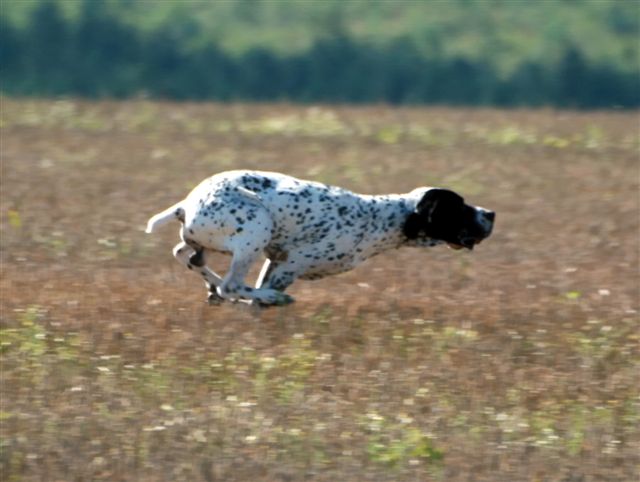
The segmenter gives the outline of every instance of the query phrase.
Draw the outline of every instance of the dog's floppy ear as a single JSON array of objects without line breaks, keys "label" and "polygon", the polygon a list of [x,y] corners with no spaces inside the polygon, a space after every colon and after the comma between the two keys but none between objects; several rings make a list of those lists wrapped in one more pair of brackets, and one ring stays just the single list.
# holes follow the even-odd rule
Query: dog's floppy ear
[{"label": "dog's floppy ear", "polygon": [[434,214],[437,212],[447,211],[447,210],[464,204],[464,199],[456,193],[450,190],[438,188],[434,188],[427,191],[418,203],[416,207],[416,213],[418,214],[429,223],[434,221]]},{"label": "dog's floppy ear", "polygon": [[409,215],[403,227],[404,234],[410,239],[416,239],[421,233],[430,236],[434,236],[438,234],[446,223],[450,221],[449,213],[453,213],[457,209],[464,204],[463,198],[454,192],[446,189],[436,188],[428,189],[417,204],[414,212]]}]

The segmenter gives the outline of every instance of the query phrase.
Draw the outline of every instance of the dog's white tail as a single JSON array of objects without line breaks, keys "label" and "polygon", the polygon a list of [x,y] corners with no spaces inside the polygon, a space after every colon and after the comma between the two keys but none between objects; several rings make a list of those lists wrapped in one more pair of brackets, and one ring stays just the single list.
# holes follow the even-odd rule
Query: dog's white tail
[{"label": "dog's white tail", "polygon": [[150,233],[154,232],[158,227],[174,219],[177,219],[184,223],[184,218],[185,214],[184,210],[181,205],[182,201],[151,217],[148,221],[147,226],[145,232]]}]

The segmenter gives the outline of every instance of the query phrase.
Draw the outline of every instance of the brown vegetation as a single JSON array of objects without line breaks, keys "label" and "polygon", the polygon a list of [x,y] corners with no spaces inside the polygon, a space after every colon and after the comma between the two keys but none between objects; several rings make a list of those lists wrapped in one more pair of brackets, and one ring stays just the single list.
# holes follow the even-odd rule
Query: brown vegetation
[{"label": "brown vegetation", "polygon": [[[1,280],[2,382],[0,470],[2,480],[407,481],[630,481],[637,476],[640,436],[638,321],[639,265],[638,114],[568,112],[217,105],[2,100]],[[255,168],[280,171],[369,193],[406,192],[419,185],[447,186],[498,212],[495,234],[472,253],[439,248],[391,252],[373,259],[349,273],[315,282],[297,282],[290,290],[297,304],[257,312],[241,305],[206,306],[203,282],[175,262],[170,250],[177,241],[177,225],[150,237],[142,232],[148,217],[178,200],[205,176],[231,168]],[[222,272],[226,258],[214,262]]]}]

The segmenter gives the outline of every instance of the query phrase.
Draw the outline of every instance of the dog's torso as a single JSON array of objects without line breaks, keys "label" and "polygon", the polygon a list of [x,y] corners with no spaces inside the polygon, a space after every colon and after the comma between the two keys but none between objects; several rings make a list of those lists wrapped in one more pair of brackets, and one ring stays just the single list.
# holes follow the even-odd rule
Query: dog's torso
[{"label": "dog's torso", "polygon": [[[349,270],[368,258],[387,249],[398,247],[406,240],[402,233],[402,225],[415,206],[424,189],[409,196],[393,195],[374,196],[357,194],[344,189],[315,182],[300,180],[283,174],[255,171],[231,171],[216,175],[205,180],[191,192],[185,201],[185,229],[188,240],[208,249],[225,252],[240,248],[233,240],[242,234],[264,237],[266,242],[265,253],[268,258],[297,264],[299,278],[312,279]],[[256,229],[269,223],[273,223],[270,230]],[[435,239],[429,245],[439,244]]]}]

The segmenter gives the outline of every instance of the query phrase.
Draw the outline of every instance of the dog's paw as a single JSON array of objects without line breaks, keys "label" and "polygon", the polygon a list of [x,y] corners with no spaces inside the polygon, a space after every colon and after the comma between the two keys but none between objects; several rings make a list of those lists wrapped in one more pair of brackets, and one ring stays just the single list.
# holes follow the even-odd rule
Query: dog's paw
[{"label": "dog's paw", "polygon": [[268,290],[273,292],[266,296],[261,297],[260,299],[256,299],[252,300],[251,305],[259,307],[264,308],[275,306],[285,306],[294,302],[295,300],[293,297],[285,293],[273,290]]},{"label": "dog's paw", "polygon": [[279,306],[284,306],[292,303],[296,300],[293,297],[285,293],[279,292],[274,303],[272,304]]},{"label": "dog's paw", "polygon": [[209,292],[207,300],[207,303],[211,306],[218,306],[222,304],[225,300],[218,293],[214,291],[215,292]]}]

